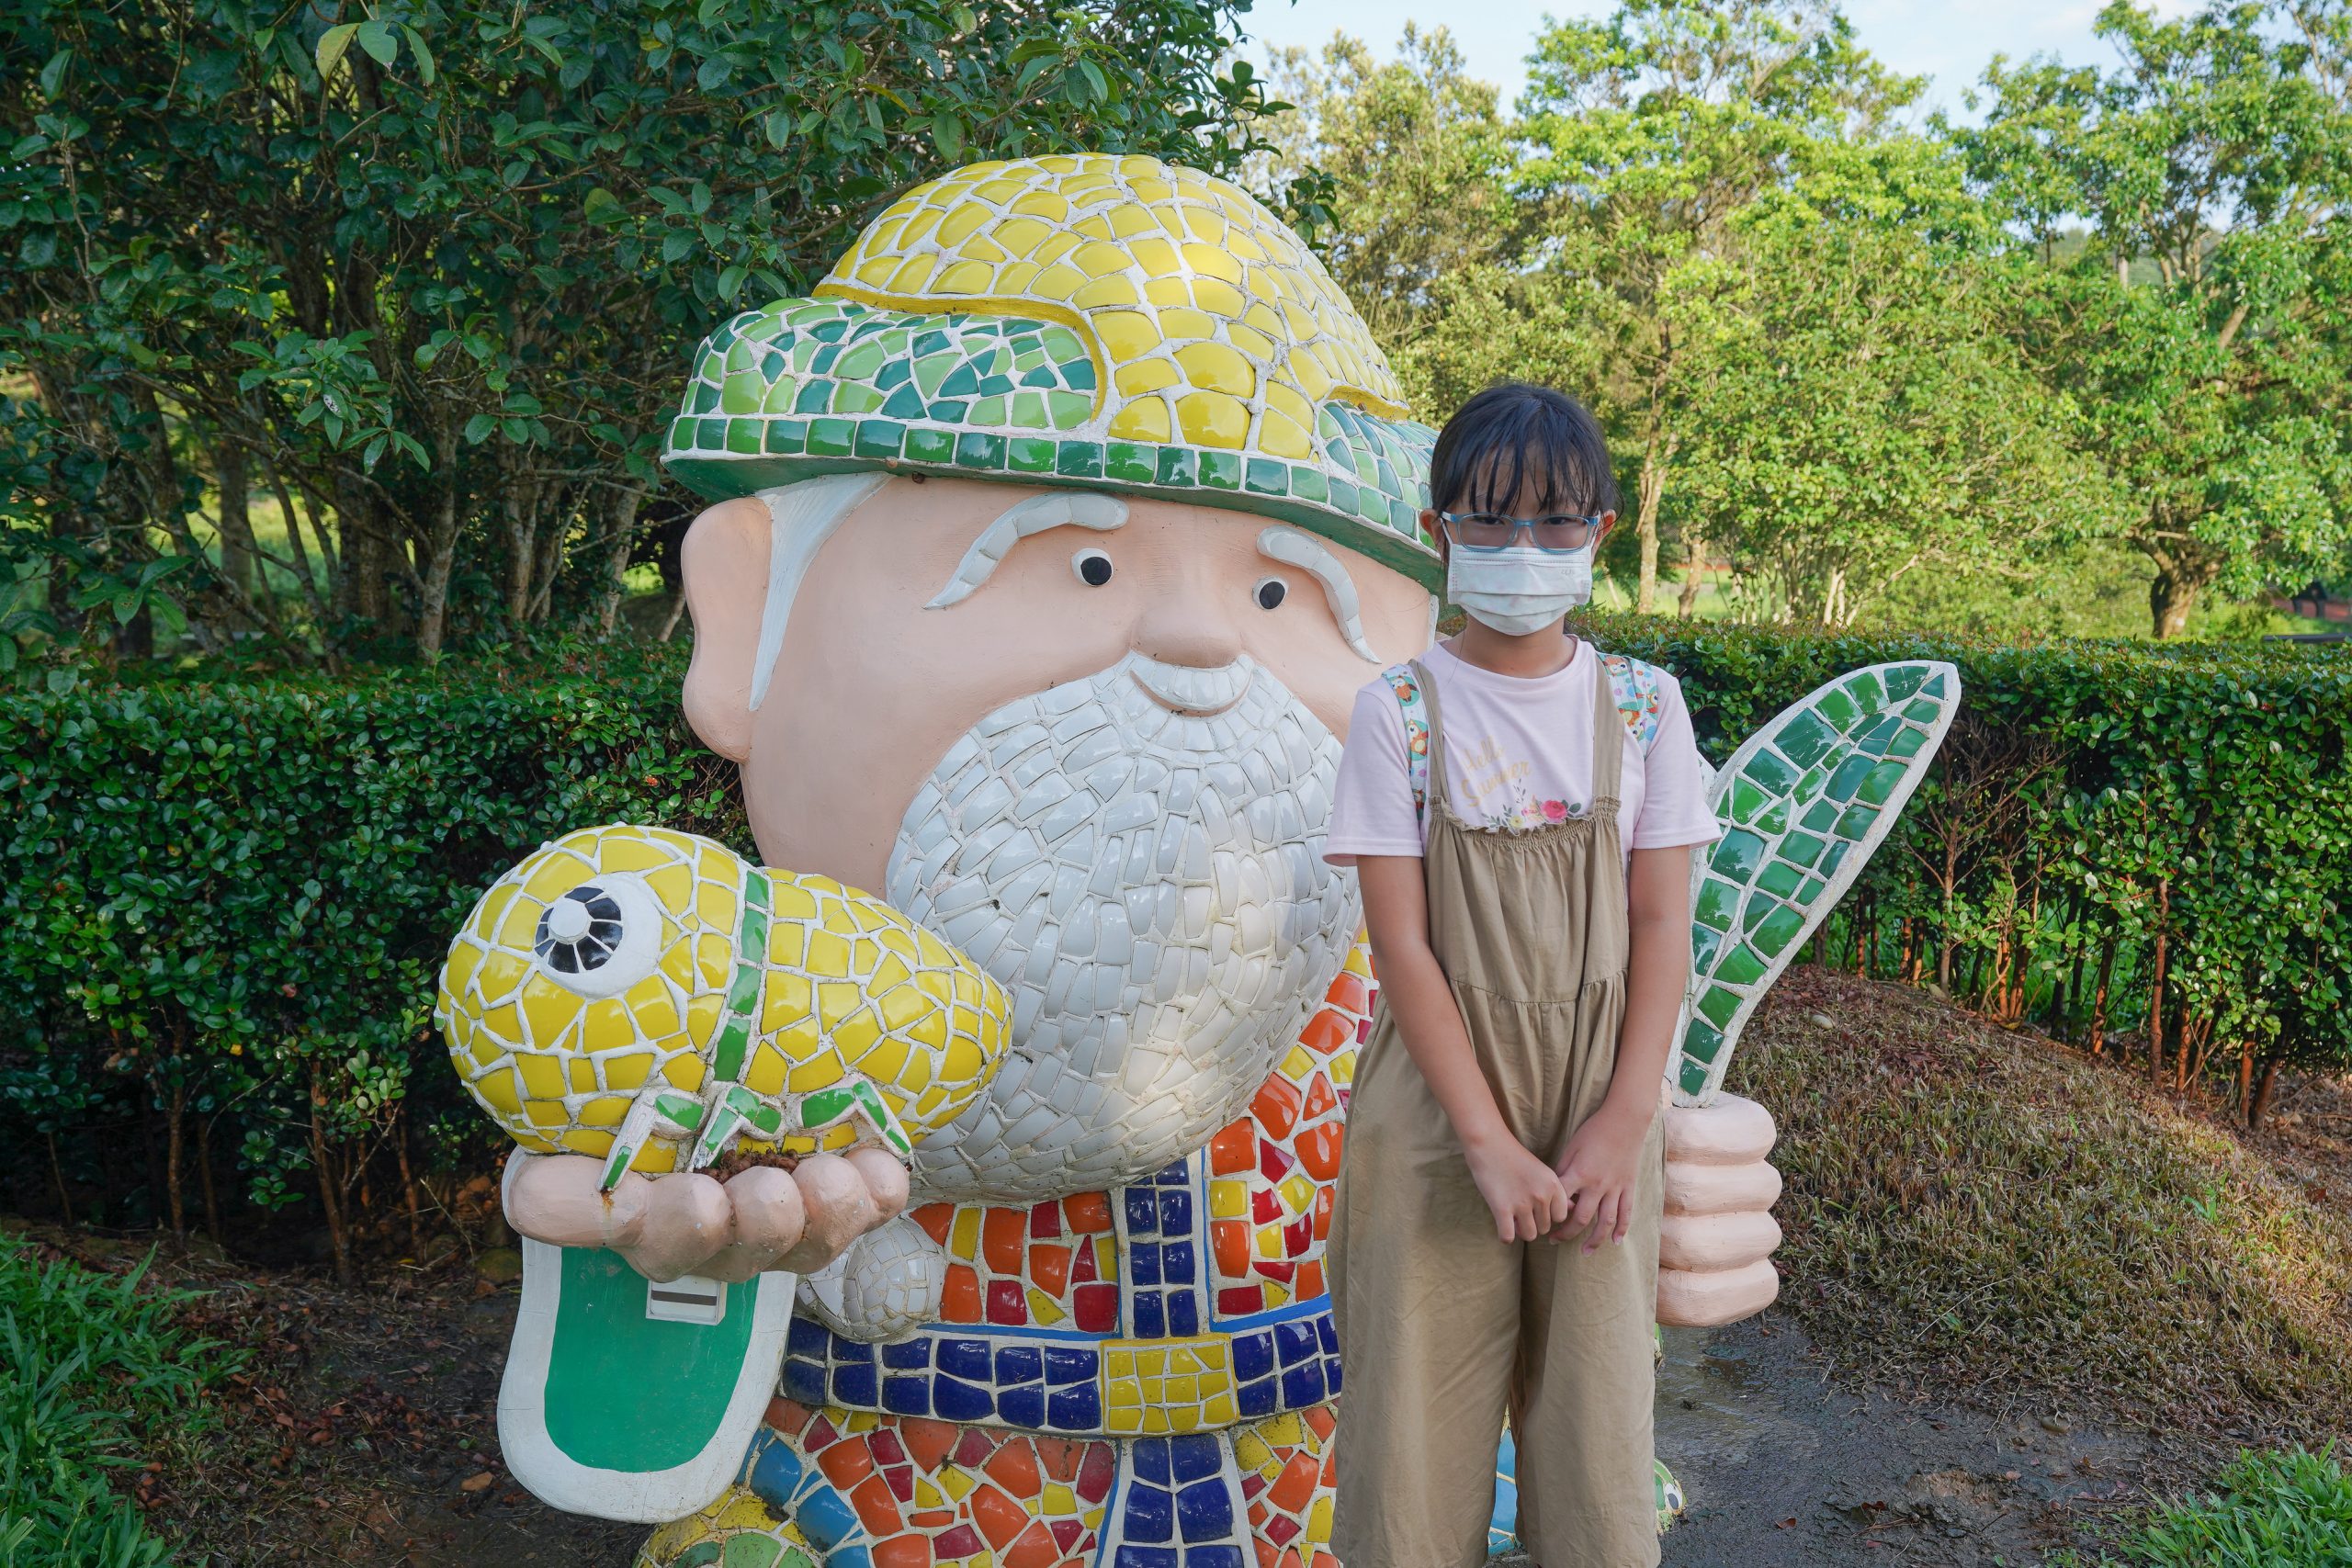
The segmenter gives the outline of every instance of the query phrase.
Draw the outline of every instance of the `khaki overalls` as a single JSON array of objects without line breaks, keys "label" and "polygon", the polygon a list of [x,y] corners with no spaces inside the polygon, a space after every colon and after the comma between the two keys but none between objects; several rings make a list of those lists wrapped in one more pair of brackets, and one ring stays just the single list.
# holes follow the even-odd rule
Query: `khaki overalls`
[{"label": "khaki overalls", "polygon": [[[1516,1435],[1520,1535],[1540,1568],[1649,1568],[1660,1561],[1652,1501],[1652,1342],[1662,1182],[1662,1121],[1654,1121],[1642,1161],[1634,1220],[1624,1242],[1585,1256],[1579,1242],[1501,1243],[1450,1122],[1407,1051],[1384,998],[1352,1089],[1330,1246],[1330,1286],[1345,1378],[1333,1548],[1344,1568],[1472,1568],[1485,1561],[1498,1444],[1508,1405]],[[1474,829],[1448,808],[1439,689],[1416,663],[1430,728],[1425,872],[1430,937],[1501,1114],[1529,1150],[1555,1162],[1574,1129],[1600,1106],[1611,1083],[1625,1008],[1627,901],[1617,801],[1624,729],[1596,649],[1578,649],[1595,676],[1592,803],[1583,816],[1520,833]]]}]

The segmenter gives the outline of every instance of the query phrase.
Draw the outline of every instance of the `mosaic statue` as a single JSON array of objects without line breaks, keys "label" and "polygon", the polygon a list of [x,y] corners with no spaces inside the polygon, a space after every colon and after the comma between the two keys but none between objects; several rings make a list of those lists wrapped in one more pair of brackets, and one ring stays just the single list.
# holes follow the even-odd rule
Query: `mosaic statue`
[{"label": "mosaic statue", "polygon": [[[1376,995],[1353,880],[1319,856],[1341,736],[1358,687],[1430,642],[1443,569],[1419,523],[1432,431],[1408,419],[1388,365],[1324,269],[1271,212],[1233,185],[1145,158],[1060,156],[977,164],[912,190],[873,220],[814,294],[736,316],[704,344],[665,454],[672,473],[710,499],[684,551],[696,641],[684,704],[704,741],[736,762],[763,870],[689,835],[612,826],[556,840],[492,887],[452,952],[437,1009],[461,1074],[522,1146],[507,1171],[507,1213],[526,1237],[525,1295],[501,1402],[502,1443],[514,1474],[559,1507],[656,1523],[646,1567],[1327,1568],[1335,1440],[1344,1403],[1321,1261],[1353,1066]],[[1739,1024],[1887,830],[1959,696],[1948,667],[1898,664],[1827,685],[1744,747],[1716,784],[1726,833],[1693,878],[1697,974],[1674,1075],[1661,1319],[1730,1322],[1773,1299],[1770,1116],[1718,1089]]]}]

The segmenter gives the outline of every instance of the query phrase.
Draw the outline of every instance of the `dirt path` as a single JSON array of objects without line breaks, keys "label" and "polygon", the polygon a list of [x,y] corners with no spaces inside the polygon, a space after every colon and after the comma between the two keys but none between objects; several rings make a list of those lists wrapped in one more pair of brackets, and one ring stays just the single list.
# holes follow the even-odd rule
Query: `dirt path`
[{"label": "dirt path", "polygon": [[2055,1546],[2084,1544],[2084,1529],[2126,1496],[2156,1457],[2147,1438],[2111,1435],[2077,1425],[2062,1410],[2012,1419],[1905,1403],[1876,1390],[1859,1393],[1831,1385],[1808,1337],[1778,1311],[1724,1330],[1669,1331],[1657,1409],[1657,1448],[1688,1489],[1690,1509],[1664,1540],[1668,1568],[1793,1568],[1867,1562],[1935,1564],[1946,1568],[2032,1565]]}]

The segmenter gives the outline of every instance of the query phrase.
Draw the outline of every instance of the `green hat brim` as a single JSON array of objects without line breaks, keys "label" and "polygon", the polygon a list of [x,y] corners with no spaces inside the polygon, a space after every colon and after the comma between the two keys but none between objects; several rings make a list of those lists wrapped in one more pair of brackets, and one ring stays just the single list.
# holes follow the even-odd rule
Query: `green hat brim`
[{"label": "green hat brim", "polygon": [[916,314],[823,298],[782,300],[724,323],[705,344],[662,453],[665,468],[700,496],[723,501],[829,473],[876,469],[984,479],[1182,501],[1258,515],[1306,529],[1442,592],[1443,564],[1419,530],[1433,432],[1420,423],[1385,419],[1334,400],[1317,407],[1314,455],[1302,459],[1178,444],[1118,439],[1102,433],[1096,366],[1079,333],[1062,324],[1019,317],[952,312]]}]

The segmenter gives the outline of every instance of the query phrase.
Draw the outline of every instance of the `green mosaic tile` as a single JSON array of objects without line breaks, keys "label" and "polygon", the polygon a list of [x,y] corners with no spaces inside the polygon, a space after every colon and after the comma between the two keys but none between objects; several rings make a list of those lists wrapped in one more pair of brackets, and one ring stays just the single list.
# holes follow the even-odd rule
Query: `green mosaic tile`
[{"label": "green mosaic tile", "polygon": [[1772,743],[1773,747],[1799,769],[1807,768],[1826,756],[1838,741],[1839,736],[1828,724],[1810,712],[1800,712],[1780,729]]},{"label": "green mosaic tile", "polygon": [[1826,887],[1826,882],[1815,877],[1807,879],[1797,895],[1796,901],[1809,909]]},{"label": "green mosaic tile", "polygon": [[999,435],[971,430],[959,435],[956,442],[956,463],[958,467],[985,470],[1001,469],[1005,465],[1006,439]]},{"label": "green mosaic tile", "polygon": [[1009,411],[1010,400],[1001,396],[983,397],[971,404],[967,416],[967,423],[982,426],[1001,426],[1012,423]]},{"label": "green mosaic tile", "polygon": [[1188,488],[1197,483],[1197,457],[1191,448],[1162,446],[1157,454],[1158,482],[1164,486]]},{"label": "green mosaic tile", "polygon": [[1777,899],[1759,890],[1750,894],[1742,911],[1739,929],[1742,934],[1752,932],[1770,912],[1781,907]]},{"label": "green mosaic tile", "polygon": [[705,450],[722,451],[726,448],[728,423],[725,419],[706,418],[700,421],[695,446]]},{"label": "green mosaic tile", "polygon": [[1049,427],[1052,423],[1044,397],[1040,392],[1025,390],[1014,395],[1012,401],[1012,423],[1022,427],[1035,429]]},{"label": "green mosaic tile", "polygon": [[1736,986],[1750,986],[1764,976],[1766,965],[1750,947],[1743,943],[1728,953],[1716,966],[1713,978]]},{"label": "green mosaic tile", "polygon": [[1871,757],[1858,754],[1847,758],[1838,768],[1829,780],[1826,792],[1827,799],[1839,802],[1850,800],[1873,764]]},{"label": "green mosaic tile", "polygon": [[1888,747],[1887,754],[1893,758],[1908,759],[1917,755],[1928,740],[1928,733],[1917,728],[1905,728]]},{"label": "green mosaic tile", "polygon": [[1780,845],[1777,852],[1782,858],[1803,867],[1812,867],[1824,847],[1824,840],[1811,834],[1799,832],[1789,835]]},{"label": "green mosaic tile", "polygon": [[1749,822],[1765,806],[1770,798],[1744,775],[1735,775],[1727,799],[1732,819],[1742,824]]},{"label": "green mosaic tile", "polygon": [[1817,833],[1827,834],[1834,831],[1839,816],[1838,805],[1827,801],[1816,801],[1807,808],[1801,820],[1802,826],[1807,829]]},{"label": "green mosaic tile", "polygon": [[1765,841],[1752,832],[1734,829],[1725,833],[1714,847],[1710,862],[1713,870],[1743,885],[1751,877],[1764,858]]},{"label": "green mosaic tile", "polygon": [[1692,966],[1694,973],[1705,974],[1725,939],[1723,932],[1702,926],[1694,926],[1692,936]]},{"label": "green mosaic tile", "polygon": [[1110,442],[1104,447],[1104,473],[1110,479],[1136,483],[1150,483],[1155,476],[1153,448],[1125,442]]},{"label": "green mosaic tile", "polygon": [[1239,490],[1241,479],[1241,461],[1238,454],[1205,450],[1199,453],[1200,484],[1206,488],[1228,491]]},{"label": "green mosaic tile", "polygon": [[727,450],[734,454],[756,456],[762,452],[763,422],[750,418],[729,420]]},{"label": "green mosaic tile", "polygon": [[1845,689],[1865,712],[1874,712],[1886,705],[1883,693],[1876,675],[1863,671],[1843,683]]},{"label": "green mosaic tile", "polygon": [[1922,725],[1932,725],[1940,715],[1941,707],[1939,704],[1928,699],[1922,698],[1910,702],[1903,710],[1904,716]]},{"label": "green mosaic tile", "polygon": [[1759,832],[1775,838],[1788,829],[1791,803],[1785,799],[1775,799],[1768,810],[1757,818],[1752,825]]},{"label": "green mosaic tile", "polygon": [[1750,934],[1750,943],[1770,957],[1778,957],[1801,932],[1805,919],[1798,909],[1784,905],[1770,912]]},{"label": "green mosaic tile", "polygon": [[788,377],[777,379],[770,389],[763,403],[761,412],[773,416],[793,413],[800,389],[799,384]]},{"label": "green mosaic tile", "polygon": [[1297,464],[1291,468],[1289,482],[1292,495],[1307,501],[1319,502],[1329,499],[1329,482],[1327,478],[1319,469],[1305,464]]},{"label": "green mosaic tile", "polygon": [[857,457],[876,459],[896,459],[902,452],[904,427],[894,422],[883,420],[866,420],[859,425],[854,451]]},{"label": "green mosaic tile", "polygon": [[1088,422],[1093,415],[1093,399],[1081,394],[1057,390],[1046,393],[1049,419],[1056,428],[1065,430],[1076,429]]},{"label": "green mosaic tile", "polygon": [[1678,1083],[1685,1096],[1695,1098],[1705,1089],[1709,1075],[1709,1068],[1705,1064],[1693,1061],[1685,1063],[1680,1071]]},{"label": "green mosaic tile", "polygon": [[1701,1062],[1711,1064],[1721,1050],[1724,1038],[1719,1029],[1704,1020],[1694,1018],[1686,1028],[1683,1043],[1684,1054]]},{"label": "green mosaic tile", "polygon": [[880,411],[885,416],[900,421],[914,421],[925,419],[929,412],[925,400],[915,387],[906,385],[899,388],[888,395]]},{"label": "green mosaic tile", "polygon": [[1700,1000],[1697,1010],[1718,1028],[1727,1028],[1743,999],[1737,994],[1720,986],[1709,987]]},{"label": "green mosaic tile", "polygon": [[1827,775],[1827,769],[1817,765],[1807,770],[1789,794],[1800,802],[1808,801],[1817,796]]},{"label": "green mosaic tile", "polygon": [[1351,481],[1343,479],[1334,478],[1329,479],[1329,503],[1336,510],[1343,513],[1353,513],[1357,489]]},{"label": "green mosaic tile", "polygon": [[852,453],[855,437],[855,423],[848,419],[820,418],[808,422],[808,452],[812,457],[834,456],[846,457]]},{"label": "green mosaic tile", "polygon": [[1102,446],[1098,443],[1075,441],[1059,442],[1056,463],[1056,473],[1064,477],[1099,479],[1103,476]]},{"label": "green mosaic tile", "polygon": [[1278,459],[1251,456],[1247,459],[1245,470],[1245,488],[1256,493],[1281,495],[1288,491],[1288,467]]},{"label": "green mosaic tile", "polygon": [[1871,805],[1883,805],[1909,771],[1906,765],[1898,760],[1882,763],[1871,770],[1857,792],[1857,799]]},{"label": "green mosaic tile", "polygon": [[1915,663],[1898,664],[1884,675],[1884,685],[1890,704],[1903,699],[1918,690],[1927,673],[1923,666]]},{"label": "green mosaic tile", "polygon": [[832,412],[840,413],[868,413],[878,412],[887,400],[869,386],[854,382],[844,382],[837,385],[832,400]]},{"label": "green mosaic tile", "polygon": [[673,421],[669,430],[667,444],[672,449],[691,448],[693,442],[695,421],[682,417]]},{"label": "green mosaic tile", "polygon": [[1740,897],[1740,889],[1736,884],[1711,875],[1702,881],[1696,898],[1693,918],[1696,923],[1720,931],[1729,929]]},{"label": "green mosaic tile", "polygon": [[1930,677],[1920,688],[1921,696],[1942,697],[1947,694],[1946,676],[1939,671]]},{"label": "green mosaic tile", "polygon": [[865,379],[875,377],[883,365],[886,354],[885,346],[877,342],[867,342],[845,350],[834,362],[831,372],[838,378]]},{"label": "green mosaic tile", "polygon": [[950,433],[931,429],[916,428],[908,430],[904,455],[910,461],[944,466],[952,464],[954,459],[955,436]]},{"label": "green mosaic tile", "polygon": [[763,379],[755,373],[730,375],[723,385],[720,401],[721,411],[730,414],[748,414],[761,412],[766,389]]},{"label": "green mosaic tile", "polygon": [[828,412],[831,409],[834,388],[831,381],[823,379],[813,379],[797,385],[794,394],[792,409],[795,412],[815,414]]},{"label": "green mosaic tile", "polygon": [[1858,840],[1866,836],[1878,813],[1876,807],[1858,804],[1848,808],[1841,818],[1837,829],[1838,836],[1845,839]]},{"label": "green mosaic tile", "polygon": [[1785,898],[1793,895],[1802,879],[1802,871],[1783,860],[1776,859],[1767,864],[1758,877],[1757,886],[1765,891]]},{"label": "green mosaic tile", "polygon": [[1841,840],[1832,843],[1819,869],[1824,876],[1834,877],[1853,846],[1849,842]]},{"label": "green mosaic tile", "polygon": [[1894,738],[1903,728],[1900,715],[1882,715],[1864,728],[1856,742],[1856,749],[1862,753],[1873,756],[1883,755]]},{"label": "green mosaic tile", "polygon": [[1007,467],[1011,471],[1027,473],[1046,473],[1053,471],[1057,457],[1057,443],[1050,439],[1039,437],[1016,436],[1009,439],[1007,446]]},{"label": "green mosaic tile", "polygon": [[765,450],[773,455],[799,455],[806,448],[806,425],[797,420],[772,419],[766,422],[765,435]]}]

